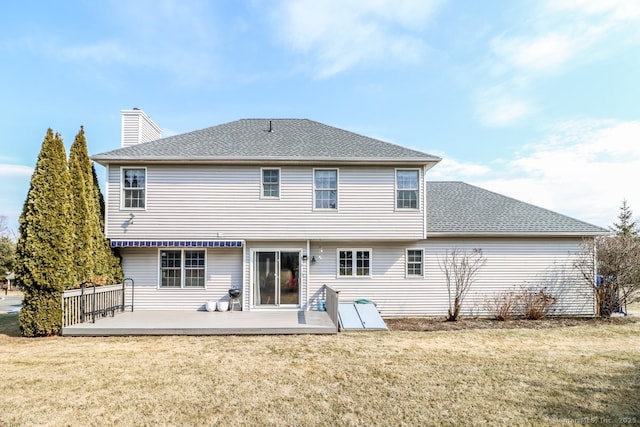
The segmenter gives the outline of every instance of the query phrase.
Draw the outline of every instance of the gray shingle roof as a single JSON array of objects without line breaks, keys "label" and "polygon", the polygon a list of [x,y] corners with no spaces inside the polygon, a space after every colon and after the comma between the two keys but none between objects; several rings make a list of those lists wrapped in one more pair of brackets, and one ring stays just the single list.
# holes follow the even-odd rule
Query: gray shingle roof
[{"label": "gray shingle roof", "polygon": [[608,230],[573,218],[461,182],[427,182],[427,236],[440,233],[450,235],[500,235],[509,234],[532,235],[584,235],[607,234]]},{"label": "gray shingle roof", "polygon": [[272,160],[283,161],[352,161],[430,163],[438,162],[441,158],[340,129],[307,119],[243,119],[228,123],[94,155],[92,158],[100,163],[123,161],[165,162],[170,161],[267,161]]}]

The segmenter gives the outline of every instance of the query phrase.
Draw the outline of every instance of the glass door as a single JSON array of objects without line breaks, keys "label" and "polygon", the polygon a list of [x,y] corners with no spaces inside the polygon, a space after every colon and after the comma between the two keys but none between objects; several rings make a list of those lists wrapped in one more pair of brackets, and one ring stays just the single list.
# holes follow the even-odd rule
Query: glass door
[{"label": "glass door", "polygon": [[300,251],[260,251],[255,253],[255,266],[254,297],[255,305],[266,307],[299,305],[299,275]]}]

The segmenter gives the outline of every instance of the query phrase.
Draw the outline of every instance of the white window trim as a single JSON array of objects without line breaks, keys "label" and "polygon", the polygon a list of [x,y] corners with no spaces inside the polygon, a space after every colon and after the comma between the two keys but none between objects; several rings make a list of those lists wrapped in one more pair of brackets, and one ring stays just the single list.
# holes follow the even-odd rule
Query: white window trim
[{"label": "white window trim", "polygon": [[[318,211],[327,212],[338,211],[340,203],[339,204],[340,193],[339,189],[340,185],[340,172],[338,168],[325,167],[327,168],[313,168],[312,177],[312,185],[313,189],[312,202],[313,209]],[[316,190],[315,177],[316,171],[336,171],[336,208],[320,208],[316,207]]]},{"label": "white window trim", "polygon": [[[158,248],[157,260],[158,258],[157,269],[158,278],[157,283],[157,289],[162,290],[194,290],[199,291],[207,289],[208,259],[208,253],[207,248],[191,248],[169,247]],[[162,267],[161,262],[162,264],[161,253],[164,251],[181,251],[181,287],[162,287],[162,275],[161,271]],[[193,287],[185,287],[185,262],[184,253],[188,251],[204,251],[204,282],[203,286]]]},{"label": "white window trim", "polygon": [[[407,248],[405,251],[405,278],[425,278],[425,250],[422,248]],[[409,273],[409,251],[421,251],[421,259],[422,269],[421,267],[422,272],[420,275],[414,274]]]},{"label": "white window trim", "polygon": [[[147,167],[139,166],[121,166],[119,171],[120,175],[119,177],[120,187],[120,209],[128,211],[130,210],[135,211],[145,211],[147,208],[148,182],[148,174]],[[124,171],[128,169],[143,169],[145,173],[144,202],[144,208],[136,207],[125,207],[125,200],[124,175]]]},{"label": "white window trim", "polygon": [[[277,167],[260,167],[260,199],[271,200],[280,200],[282,192],[282,175],[281,168]],[[264,170],[278,170],[278,197],[268,196],[264,195]]]},{"label": "white window trim", "polygon": [[[373,275],[372,276],[373,264],[373,252],[371,248],[337,248],[336,253],[336,278],[341,279],[371,279]],[[352,271],[354,274],[350,276],[344,276],[340,274],[340,251],[348,251],[353,252],[353,260]],[[365,276],[366,275],[357,275],[357,263],[356,252],[359,251],[369,251],[369,274]]]},{"label": "white window trim", "polygon": [[[420,168],[396,168],[394,174],[394,210],[399,211],[413,211],[411,212],[421,211],[422,203],[422,176]],[[417,208],[398,208],[398,171],[414,171],[418,173],[418,187],[417,189],[418,193]]]}]

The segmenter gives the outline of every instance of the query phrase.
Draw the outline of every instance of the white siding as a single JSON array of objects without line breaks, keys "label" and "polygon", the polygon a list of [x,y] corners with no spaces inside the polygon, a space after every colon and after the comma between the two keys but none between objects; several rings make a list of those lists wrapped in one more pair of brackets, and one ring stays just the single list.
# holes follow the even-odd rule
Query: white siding
[{"label": "white siding", "polygon": [[[562,315],[577,314],[590,315],[594,313],[594,302],[591,289],[583,284],[571,267],[572,257],[580,248],[580,239],[480,239],[474,240],[438,239],[402,244],[372,244],[364,242],[323,242],[322,247],[317,242],[312,245],[310,256],[316,256],[317,263],[310,267],[310,295],[322,288],[323,283],[340,290],[340,301],[348,301],[363,298],[375,301],[383,316],[445,316],[448,308],[446,281],[438,265],[438,258],[447,250],[456,247],[469,249],[481,248],[487,260],[466,298],[463,308],[463,315],[485,314],[484,303],[486,298],[498,292],[519,289],[523,286],[545,287],[559,299],[552,314]],[[372,278],[337,278],[336,248],[345,248],[372,247]],[[406,248],[424,248],[424,278],[405,278],[405,262]],[[311,300],[311,307],[315,307],[315,301]]]},{"label": "white siding", "polygon": [[161,129],[141,110],[122,110],[121,113],[121,133],[121,146],[125,147],[158,139],[161,137]]},{"label": "white siding", "polygon": [[[163,166],[147,165],[146,195],[147,202],[145,211],[136,211],[133,225],[126,225],[131,211],[120,208],[120,166],[109,165],[107,204],[109,220],[107,234],[111,239],[212,239],[216,238],[253,240],[322,239],[424,239],[424,202],[420,209],[395,211],[395,169],[371,167],[339,167],[338,210],[315,210],[313,204],[313,167],[281,167],[280,200],[260,198],[261,185],[260,166]],[[421,200],[424,198],[424,184],[420,185]]]},{"label": "white siding", "polygon": [[[544,287],[559,299],[552,315],[594,315],[594,301],[590,287],[583,285],[577,273],[571,269],[573,255],[579,251],[581,240],[573,238],[523,239],[496,238],[467,240],[455,239],[430,239],[426,241],[399,243],[360,241],[311,242],[308,255],[305,241],[248,241],[245,248],[219,248],[207,250],[207,277],[205,289],[158,289],[158,249],[122,249],[124,275],[135,280],[135,309],[202,309],[205,301],[224,298],[230,286],[243,286],[243,308],[252,310],[253,256],[256,250],[298,250],[309,259],[300,263],[301,309],[315,309],[317,300],[323,296],[323,285],[327,284],[340,291],[340,298],[343,302],[363,298],[375,301],[383,316],[444,316],[449,308],[445,278],[438,265],[438,259],[447,250],[458,248],[470,250],[480,247],[487,260],[463,305],[463,315],[483,315],[485,298],[506,290],[518,290],[523,286]],[[337,252],[338,248],[371,248],[371,278],[337,278]],[[405,273],[405,257],[407,248],[424,248],[424,277],[407,277]],[[311,264],[311,257],[316,258],[316,264]],[[244,253],[244,270],[241,262]]]},{"label": "white siding", "polygon": [[155,248],[143,249],[126,248],[121,250],[123,271],[126,278],[134,279],[134,309],[169,310],[194,310],[203,309],[207,300],[218,300],[228,296],[228,289],[232,286],[238,286],[242,284],[242,248],[208,248],[206,262],[206,281],[204,289],[158,289],[159,264],[158,255],[159,249]]}]

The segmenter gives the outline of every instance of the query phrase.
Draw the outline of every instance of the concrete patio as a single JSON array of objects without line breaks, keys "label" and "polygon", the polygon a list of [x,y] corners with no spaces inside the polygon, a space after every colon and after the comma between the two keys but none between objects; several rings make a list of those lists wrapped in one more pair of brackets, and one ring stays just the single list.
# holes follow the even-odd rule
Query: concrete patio
[{"label": "concrete patio", "polygon": [[237,311],[217,312],[195,311],[152,311],[143,310],[121,312],[111,316],[97,318],[95,323],[87,322],[63,327],[62,336],[126,336],[149,335],[257,335],[280,334],[337,334],[337,328],[326,311]]}]

